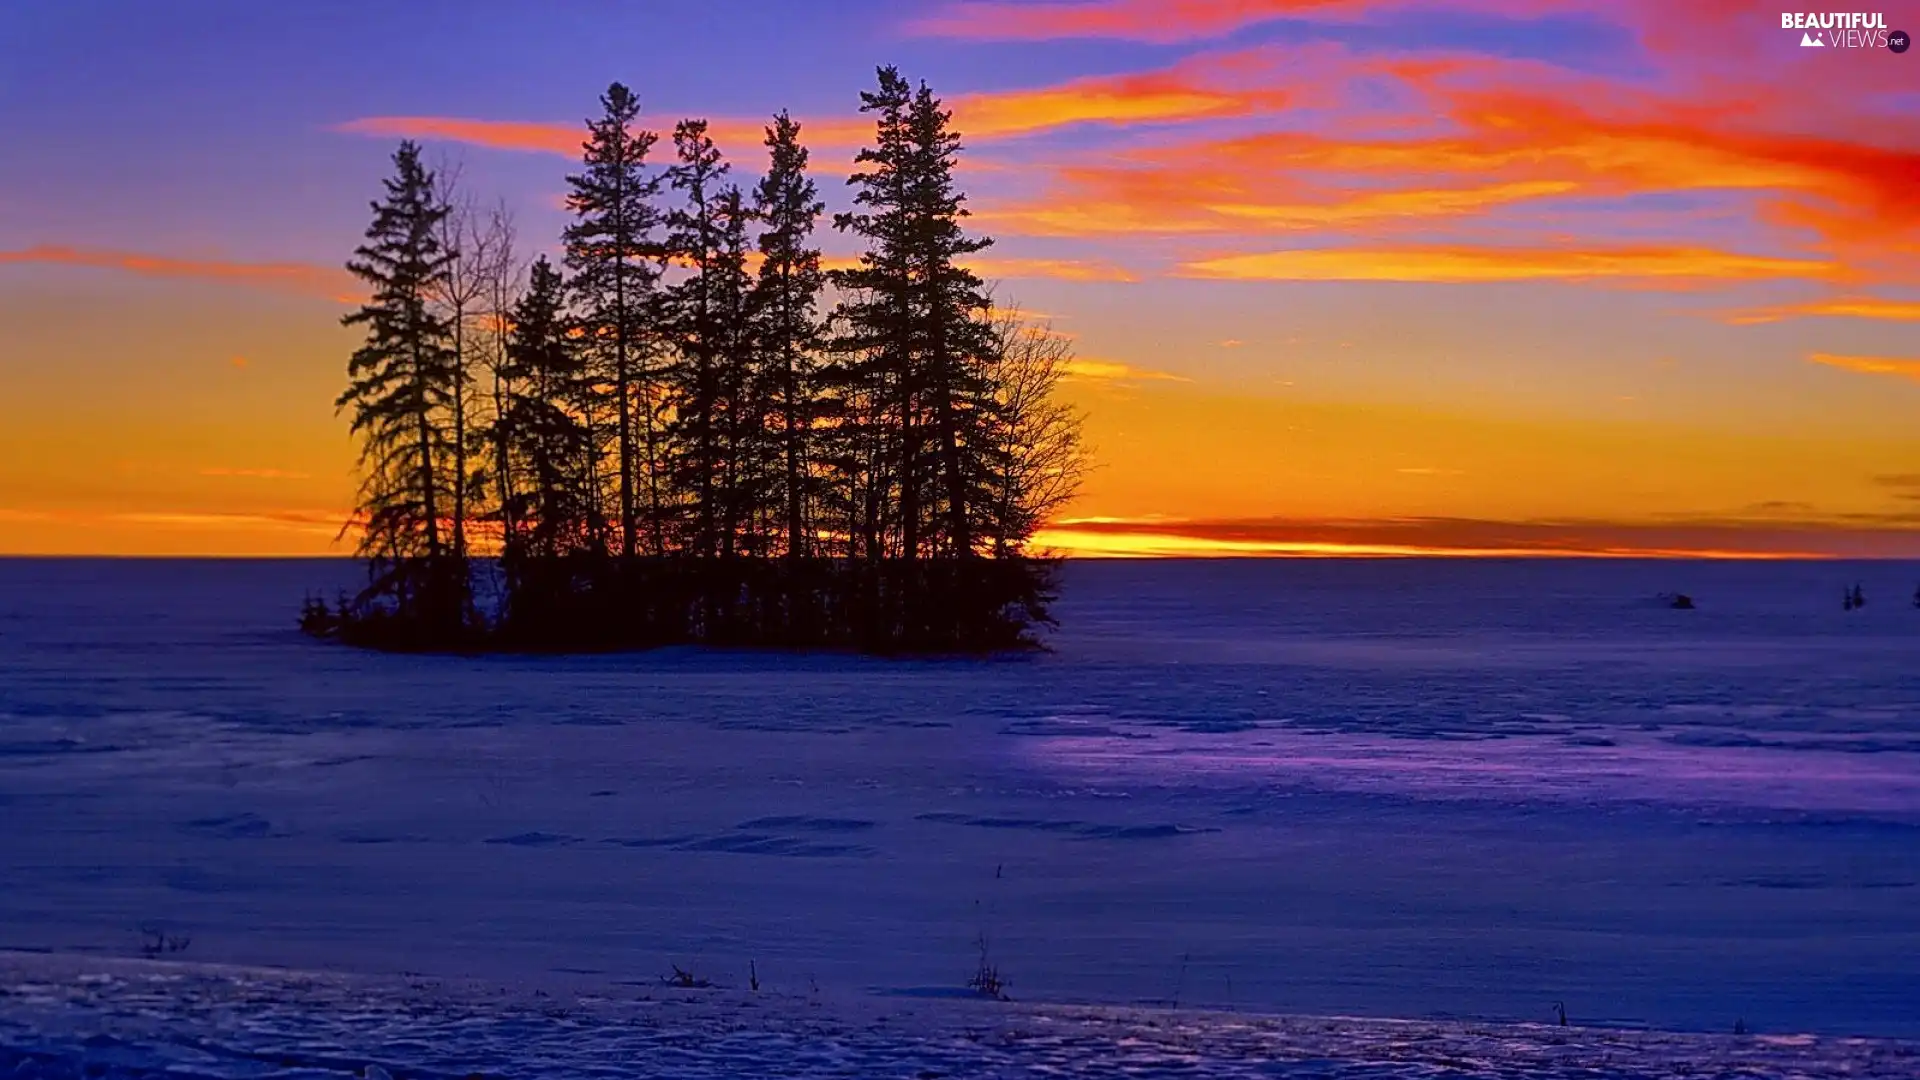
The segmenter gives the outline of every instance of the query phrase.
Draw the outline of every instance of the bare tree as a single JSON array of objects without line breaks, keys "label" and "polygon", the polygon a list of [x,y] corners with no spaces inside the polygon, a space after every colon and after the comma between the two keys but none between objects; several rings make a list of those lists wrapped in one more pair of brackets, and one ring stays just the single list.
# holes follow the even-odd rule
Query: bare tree
[{"label": "bare tree", "polygon": [[1019,554],[1034,532],[1075,497],[1087,471],[1089,456],[1082,437],[1083,413],[1059,398],[1057,391],[1072,358],[1072,342],[1046,324],[1028,321],[1016,306],[996,309],[991,322],[992,340],[988,380],[994,388],[995,406],[992,495],[994,500],[993,541],[995,555]]},{"label": "bare tree", "polygon": [[438,221],[436,240],[450,259],[446,270],[435,282],[431,296],[449,326],[452,340],[451,432],[451,546],[456,557],[465,557],[469,548],[467,538],[469,471],[467,460],[469,433],[468,399],[470,391],[471,352],[468,323],[484,289],[478,254],[468,249],[468,234],[472,231],[473,205],[461,187],[462,162],[443,158],[434,169],[434,200],[449,211]]},{"label": "bare tree", "polygon": [[492,207],[483,220],[477,216],[471,217],[468,249],[475,252],[484,283],[477,320],[479,362],[490,378],[491,422],[484,430],[492,452],[491,476],[501,547],[510,542],[519,523],[514,520],[514,475],[507,432],[500,421],[506,415],[514,390],[511,377],[512,365],[508,351],[512,326],[511,313],[526,288],[527,263],[517,250],[515,220],[503,201]]}]

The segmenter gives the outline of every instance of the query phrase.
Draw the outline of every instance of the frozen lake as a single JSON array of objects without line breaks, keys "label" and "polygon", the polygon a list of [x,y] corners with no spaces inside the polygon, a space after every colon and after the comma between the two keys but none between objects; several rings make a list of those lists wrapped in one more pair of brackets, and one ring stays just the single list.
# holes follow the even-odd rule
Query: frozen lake
[{"label": "frozen lake", "polygon": [[[1548,1021],[1561,1000],[1575,1022],[1713,1032],[1920,1035],[1920,621],[1916,564],[1370,561],[1097,563],[1069,567],[1051,655],[1001,661],[920,661],[684,650],[567,659],[384,657],[308,642],[290,628],[303,591],[348,583],[339,562],[0,561],[0,947],[135,957],[152,934],[191,940],[179,960],[614,991],[680,967],[738,990],[752,967],[769,993],[922,1003],[962,986],[986,944],[1018,1000],[1391,1017]],[[1693,594],[1699,610],[1671,611],[1652,600],[1663,590]],[[1869,606],[1843,613],[1840,590],[1858,581]]]}]

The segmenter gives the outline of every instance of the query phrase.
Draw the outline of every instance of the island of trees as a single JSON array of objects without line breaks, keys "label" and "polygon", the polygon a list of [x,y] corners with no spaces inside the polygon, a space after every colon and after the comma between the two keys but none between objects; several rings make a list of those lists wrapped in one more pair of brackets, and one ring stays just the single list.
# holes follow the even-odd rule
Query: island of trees
[{"label": "island of trees", "polygon": [[736,184],[703,119],[677,123],[665,167],[657,134],[637,128],[638,100],[617,82],[585,128],[580,169],[569,177],[562,261],[520,259],[509,214],[478,209],[448,169],[430,170],[414,143],[401,143],[364,240],[347,266],[371,294],[344,322],[365,332],[337,402],[358,442],[361,488],[352,522],[369,578],[357,595],[308,600],[300,622],[314,635],[387,649],[583,650],[681,643],[846,647],[872,651],[975,651],[1030,647],[1048,615],[1057,563],[1028,551],[1034,530],[1075,492],[1083,467],[1079,416],[1054,395],[1070,357],[1065,339],[995,303],[966,260],[992,242],[965,229],[966,207],[952,175],[962,142],[934,94],[884,67],[860,106],[875,119],[873,143],[856,156],[851,211],[831,216],[831,227],[865,245],[855,266],[825,271],[814,234],[823,217],[799,124],[782,112],[765,129],[768,170],[747,190]]}]

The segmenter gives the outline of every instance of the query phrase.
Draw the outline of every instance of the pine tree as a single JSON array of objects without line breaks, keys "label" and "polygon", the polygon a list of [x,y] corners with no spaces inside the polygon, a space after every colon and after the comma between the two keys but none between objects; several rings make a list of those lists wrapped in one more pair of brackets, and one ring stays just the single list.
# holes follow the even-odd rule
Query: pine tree
[{"label": "pine tree", "polygon": [[577,219],[565,231],[566,258],[578,304],[579,321],[612,404],[617,475],[618,547],[622,556],[631,559],[640,544],[639,487],[646,485],[648,538],[655,555],[665,551],[660,433],[657,429],[663,397],[657,362],[656,317],[660,246],[652,235],[660,217],[651,200],[658,194],[658,181],[641,171],[656,135],[631,128],[640,104],[627,87],[614,82],[602,98],[603,118],[589,122],[581,173],[569,176],[568,207]]},{"label": "pine tree", "polygon": [[689,500],[686,548],[701,557],[712,557],[721,546],[719,521],[722,496],[717,487],[723,466],[718,419],[720,400],[718,353],[725,330],[714,301],[714,276],[719,255],[718,183],[729,169],[709,136],[705,120],[682,120],[673,134],[677,163],[666,171],[669,184],[681,195],[684,204],[667,213],[669,258],[686,269],[686,276],[666,290],[664,308],[681,356],[674,368],[673,389],[675,458],[672,479]]},{"label": "pine tree", "polygon": [[359,512],[363,520],[359,552],[370,561],[371,579],[359,606],[381,610],[435,634],[457,633],[467,614],[468,579],[465,562],[443,531],[447,489],[451,486],[449,450],[462,435],[450,421],[459,386],[449,320],[436,312],[433,301],[451,260],[437,234],[450,209],[436,196],[433,175],[421,163],[417,145],[404,141],[393,156],[395,174],[384,182],[385,198],[372,204],[374,218],[347,269],[370,286],[371,298],[342,323],[365,328],[366,339],[348,363],[349,387],[336,399],[336,408],[351,412],[351,430],[361,439]]},{"label": "pine tree", "polygon": [[528,484],[516,497],[509,516],[525,530],[508,548],[508,560],[550,561],[588,552],[599,532],[589,459],[596,450],[579,414],[592,392],[575,340],[569,337],[564,307],[565,291],[562,277],[543,255],[532,264],[527,292],[512,310],[506,378],[513,390],[500,422],[504,427],[502,438],[517,469],[524,474]]},{"label": "pine tree", "polygon": [[855,160],[870,167],[849,179],[857,187],[855,212],[836,215],[835,227],[861,236],[870,244],[858,269],[836,273],[834,281],[853,295],[835,313],[847,328],[836,345],[855,358],[843,363],[841,380],[885,401],[881,423],[890,430],[892,483],[898,494],[899,553],[910,562],[925,552],[963,558],[973,554],[980,494],[993,472],[986,462],[991,391],[984,374],[991,338],[984,315],[991,307],[980,279],[955,261],[990,245],[989,238],[967,236],[960,221],[968,214],[951,178],[960,137],[948,128],[950,116],[924,84],[915,93],[893,68],[882,68],[877,93],[862,93],[863,111],[878,112],[875,147],[862,150]]},{"label": "pine tree", "polygon": [[[838,331],[832,343],[836,358],[828,374],[835,400],[835,462],[843,486],[840,495],[852,553],[874,561],[893,549],[910,561],[919,554],[918,494],[922,473],[914,363],[919,344],[914,320],[908,189],[912,167],[906,114],[913,98],[909,86],[893,67],[878,69],[879,90],[861,93],[861,111],[877,113],[875,145],[858,152],[855,163],[868,167],[850,176],[857,210],[834,215],[834,228],[861,236],[869,242],[857,268],[833,271],[829,277],[845,296],[832,315]],[[900,493],[898,548],[890,542],[889,501],[895,489]]]},{"label": "pine tree", "polygon": [[720,192],[713,206],[716,246],[706,274],[709,279],[708,302],[717,331],[714,341],[715,416],[720,455],[718,482],[720,555],[759,554],[764,550],[765,497],[769,447],[766,428],[764,356],[755,332],[753,280],[748,271],[749,227],[755,216],[740,189],[731,185]]},{"label": "pine tree", "polygon": [[992,332],[986,317],[992,305],[981,279],[956,261],[991,246],[991,238],[967,236],[960,221],[968,215],[952,174],[962,140],[949,126],[951,115],[923,83],[916,93],[907,118],[912,167],[908,193],[911,214],[910,255],[921,294],[917,316],[925,321],[923,364],[917,381],[923,386],[930,429],[928,438],[940,475],[938,496],[944,498],[945,551],[961,559],[975,554],[976,519],[984,510],[983,492],[996,470],[990,459],[996,447],[990,434],[995,396],[986,370],[992,351]]},{"label": "pine tree", "polygon": [[778,434],[778,469],[771,474],[770,492],[778,498],[784,549],[789,558],[804,559],[813,553],[813,528],[808,515],[819,493],[810,471],[814,468],[813,432],[819,421],[815,372],[822,335],[816,308],[824,281],[818,249],[812,245],[812,232],[824,207],[807,172],[809,152],[799,141],[801,126],[784,111],[775,116],[765,135],[771,166],[755,190],[755,215],[766,225],[757,242],[762,257],[751,303],[756,317],[756,337],[763,352],[765,400]]}]

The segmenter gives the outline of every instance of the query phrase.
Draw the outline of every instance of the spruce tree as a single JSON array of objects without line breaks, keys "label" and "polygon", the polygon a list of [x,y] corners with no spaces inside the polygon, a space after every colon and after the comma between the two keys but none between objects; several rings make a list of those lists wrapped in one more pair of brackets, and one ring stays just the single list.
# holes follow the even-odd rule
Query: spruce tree
[{"label": "spruce tree", "polygon": [[612,406],[617,479],[618,550],[629,560],[639,547],[641,485],[645,485],[648,544],[656,555],[665,550],[659,421],[663,400],[655,333],[660,247],[653,234],[660,218],[653,202],[659,181],[643,172],[646,156],[656,140],[654,133],[632,129],[640,104],[628,88],[615,82],[601,99],[603,116],[589,123],[581,173],[569,176],[568,206],[576,220],[565,230],[566,264],[571,272],[579,322]]},{"label": "spruce tree", "polygon": [[716,246],[706,274],[709,280],[708,302],[717,331],[714,341],[715,422],[720,464],[717,484],[720,555],[763,554],[768,443],[765,419],[764,355],[755,331],[753,280],[748,271],[749,226],[755,215],[738,186],[727,186],[712,203]]},{"label": "spruce tree", "polygon": [[444,281],[451,258],[440,242],[439,230],[450,209],[436,194],[433,174],[421,164],[418,146],[404,141],[393,156],[394,175],[384,181],[385,198],[372,204],[373,220],[347,269],[370,287],[370,300],[343,318],[344,325],[365,328],[366,339],[349,360],[347,389],[336,399],[336,408],[351,413],[351,430],[360,440],[360,553],[370,561],[371,578],[358,606],[376,608],[434,635],[457,633],[467,614],[468,578],[464,560],[442,528],[451,480],[451,449],[462,435],[451,423],[459,382],[449,320],[435,309],[434,298]]},{"label": "spruce tree", "polygon": [[592,392],[575,340],[569,336],[565,310],[565,290],[561,275],[543,255],[531,267],[526,293],[512,309],[505,378],[513,389],[500,423],[504,424],[503,442],[528,485],[515,495],[510,518],[523,523],[524,535],[509,548],[510,558],[538,562],[561,559],[590,551],[598,530],[589,459],[596,451],[579,414]]},{"label": "spruce tree", "polygon": [[723,466],[718,418],[722,406],[718,379],[719,349],[725,330],[714,302],[714,273],[719,256],[718,183],[729,169],[709,136],[705,120],[684,120],[673,131],[677,163],[665,171],[669,182],[683,202],[667,214],[668,230],[666,248],[671,260],[685,269],[685,276],[665,290],[664,309],[680,354],[673,374],[674,458],[672,478],[688,500],[686,549],[708,558],[720,548],[720,476]]},{"label": "spruce tree", "polygon": [[963,558],[974,554],[975,522],[992,470],[987,462],[992,394],[986,375],[991,337],[985,317],[991,305],[981,280],[956,260],[989,246],[991,239],[966,235],[961,222],[968,212],[951,176],[961,140],[949,127],[950,115],[925,85],[914,92],[894,68],[882,68],[877,93],[862,93],[863,111],[878,112],[875,146],[862,150],[855,160],[869,167],[854,175],[856,211],[835,216],[836,228],[862,236],[870,245],[859,268],[834,275],[837,285],[853,294],[836,313],[846,328],[837,345],[854,358],[842,365],[842,383],[863,387],[885,400],[883,424],[890,430],[893,485],[898,494],[899,552],[909,562],[925,552]]},{"label": "spruce tree", "polygon": [[815,465],[812,438],[819,420],[815,374],[822,333],[816,309],[824,281],[818,248],[813,246],[812,233],[824,206],[807,171],[809,152],[800,141],[801,126],[783,110],[767,129],[766,140],[771,166],[755,190],[755,213],[764,226],[757,242],[761,257],[752,303],[757,341],[763,352],[765,402],[777,432],[778,468],[770,474],[770,493],[778,499],[784,549],[789,558],[804,559],[813,554],[812,525],[808,516],[818,493],[811,472]]},{"label": "spruce tree", "polygon": [[986,317],[992,305],[981,279],[956,261],[991,245],[991,238],[970,236],[964,230],[965,196],[956,189],[952,174],[962,140],[949,126],[951,117],[924,83],[917,91],[907,117],[912,179],[907,183],[910,257],[920,294],[916,315],[923,320],[923,354],[915,380],[923,389],[929,424],[928,440],[940,478],[936,497],[944,499],[943,515],[945,553],[958,559],[973,556],[976,518],[983,512],[983,490],[996,471],[990,459],[996,449],[991,433],[994,396],[987,366],[992,352],[992,333]]},{"label": "spruce tree", "polygon": [[[856,164],[866,167],[850,176],[856,210],[834,215],[834,228],[864,237],[868,244],[858,267],[829,274],[844,296],[832,317],[839,330],[832,343],[836,358],[828,375],[835,399],[836,465],[842,484],[841,498],[852,548],[871,561],[892,550],[910,561],[919,555],[919,490],[922,474],[917,390],[913,379],[918,329],[914,315],[908,188],[912,173],[907,113],[912,101],[911,88],[892,66],[878,70],[879,90],[861,93],[861,111],[876,113],[875,145],[856,154]],[[897,546],[891,542],[889,504],[893,491],[899,491]]]}]

